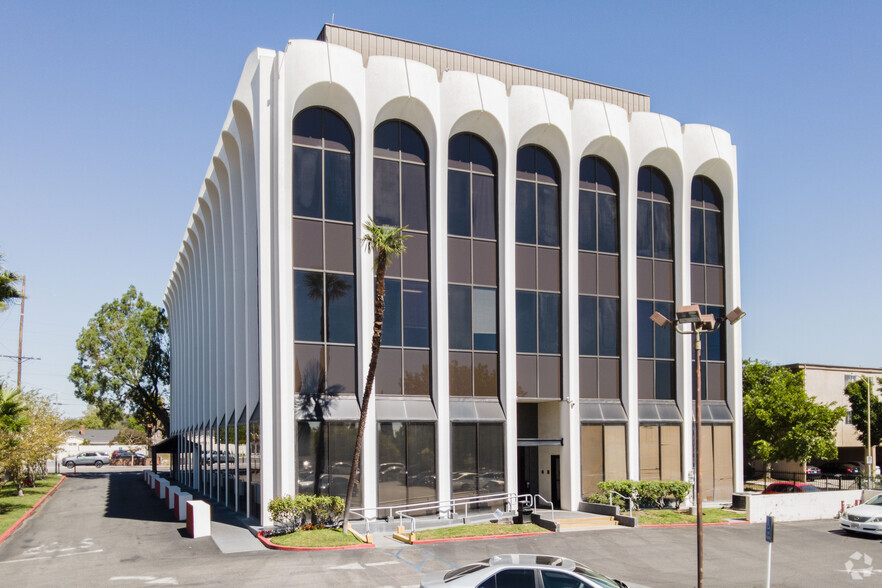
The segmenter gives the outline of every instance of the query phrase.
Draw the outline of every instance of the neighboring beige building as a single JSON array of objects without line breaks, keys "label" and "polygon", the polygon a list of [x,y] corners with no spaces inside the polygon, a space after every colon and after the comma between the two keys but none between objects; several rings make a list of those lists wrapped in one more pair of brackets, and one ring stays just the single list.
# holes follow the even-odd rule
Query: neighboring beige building
[{"label": "neighboring beige building", "polygon": [[[844,390],[848,383],[868,377],[872,378],[874,390],[878,397],[878,386],[876,379],[882,377],[882,368],[847,367],[810,364],[789,364],[785,366],[795,371],[804,369],[806,394],[815,397],[817,401],[826,403],[833,402],[848,409],[848,414],[838,425],[836,431],[836,442],[839,449],[839,460],[865,462],[865,447],[858,438],[856,428],[851,423],[851,407]],[[877,446],[875,459],[878,465],[881,455]]]}]

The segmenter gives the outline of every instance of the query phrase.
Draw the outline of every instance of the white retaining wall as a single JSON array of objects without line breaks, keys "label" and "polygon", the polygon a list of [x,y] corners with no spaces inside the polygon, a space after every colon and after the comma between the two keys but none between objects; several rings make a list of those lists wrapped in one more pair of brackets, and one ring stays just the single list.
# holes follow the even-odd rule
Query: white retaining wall
[{"label": "white retaining wall", "polygon": [[844,491],[832,491],[792,494],[756,494],[747,496],[747,518],[750,523],[763,522],[768,514],[775,517],[776,522],[827,519],[832,519],[840,512],[843,500],[846,508],[854,506],[856,502],[863,501],[863,490],[848,490]]}]

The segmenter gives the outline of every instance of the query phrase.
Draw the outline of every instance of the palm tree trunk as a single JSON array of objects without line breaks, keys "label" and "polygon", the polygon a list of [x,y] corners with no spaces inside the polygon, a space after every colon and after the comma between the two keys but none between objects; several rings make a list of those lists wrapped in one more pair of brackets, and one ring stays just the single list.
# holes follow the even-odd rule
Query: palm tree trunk
[{"label": "palm tree trunk", "polygon": [[387,253],[379,249],[377,260],[377,280],[375,289],[374,312],[374,321],[370,360],[367,374],[358,430],[356,438],[350,473],[345,500],[343,516],[343,534],[347,533],[351,501],[360,461],[361,448],[373,386],[381,341],[385,306],[384,300],[385,290],[385,274],[387,262]]}]

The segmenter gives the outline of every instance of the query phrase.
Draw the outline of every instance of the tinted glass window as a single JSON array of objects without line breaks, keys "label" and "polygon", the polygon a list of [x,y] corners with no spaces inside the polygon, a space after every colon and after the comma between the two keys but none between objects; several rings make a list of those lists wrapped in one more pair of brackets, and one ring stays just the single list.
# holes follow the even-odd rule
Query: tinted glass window
[{"label": "tinted glass window", "polygon": [[590,296],[579,296],[579,333],[579,351],[580,355],[597,355],[597,350],[597,301],[596,297]]},{"label": "tinted glass window", "polygon": [[496,214],[495,191],[495,179],[488,176],[472,175],[473,189],[473,213],[474,237],[486,239],[496,239]]},{"label": "tinted glass window", "polygon": [[428,283],[409,280],[403,280],[403,313],[404,335],[404,345],[414,347],[429,347],[429,298]]},{"label": "tinted glass window", "polygon": [[618,227],[617,200],[614,196],[607,194],[600,193],[597,195],[598,237],[598,250],[602,252],[613,253],[618,253]]},{"label": "tinted glass window", "polygon": [[496,290],[492,288],[480,288],[476,287],[473,292],[474,296],[474,349],[479,350],[491,351],[497,349],[496,334],[497,321],[496,316]]},{"label": "tinted glass window", "polygon": [[536,293],[527,291],[516,291],[517,321],[517,352],[536,353],[536,321],[537,317],[536,310]]},{"label": "tinted glass window", "polygon": [[373,192],[374,202],[374,219],[376,223],[382,225],[401,226],[400,220],[399,199],[399,166],[396,162],[380,159],[374,159],[374,188]]},{"label": "tinted glass window", "polygon": [[472,315],[471,308],[471,288],[466,286],[449,285],[449,340],[451,349],[471,349]]},{"label": "tinted glass window", "polygon": [[527,182],[518,181],[516,185],[516,241],[520,243],[536,243],[535,189],[535,185]]},{"label": "tinted glass window", "polygon": [[352,164],[350,154],[327,151],[325,155],[325,218],[329,219],[349,222],[353,222],[353,213],[354,195],[352,177]]},{"label": "tinted glass window", "polygon": [[324,284],[322,272],[294,271],[295,334],[295,339],[303,341],[323,341],[324,324],[323,311]]},{"label": "tinted glass window", "polygon": [[469,182],[470,174],[451,170],[448,173],[448,231],[450,235],[470,236],[470,205]]},{"label": "tinted glass window", "polygon": [[598,354],[602,356],[619,356],[619,301],[615,298],[598,297],[599,347]]},{"label": "tinted glass window", "polygon": [[321,151],[316,149],[298,148],[294,150],[293,172],[294,176],[294,196],[293,211],[295,215],[317,218],[322,218]]},{"label": "tinted glass window", "polygon": [[596,194],[591,192],[580,191],[579,218],[579,249],[587,251],[595,251],[597,239],[597,217]]},{"label": "tinted glass window", "polygon": [[325,287],[328,309],[328,342],[355,344],[355,283],[353,275],[335,274],[327,273]]},{"label": "tinted glass window", "polygon": [[401,281],[399,280],[386,278],[385,283],[386,292],[385,295],[385,308],[383,320],[383,329],[381,343],[382,345],[401,346]]},{"label": "tinted glass window", "polygon": [[539,353],[560,353],[560,331],[559,326],[561,322],[560,307],[560,295],[541,292],[538,295]]},{"label": "tinted glass window", "polygon": [[406,164],[402,163],[401,167],[402,179],[402,224],[415,231],[428,231],[427,198],[427,175],[425,166]]},{"label": "tinted glass window", "polygon": [[537,202],[538,234],[538,242],[540,245],[559,246],[560,241],[559,228],[560,224],[559,219],[559,203],[557,187],[541,184],[538,185]]}]

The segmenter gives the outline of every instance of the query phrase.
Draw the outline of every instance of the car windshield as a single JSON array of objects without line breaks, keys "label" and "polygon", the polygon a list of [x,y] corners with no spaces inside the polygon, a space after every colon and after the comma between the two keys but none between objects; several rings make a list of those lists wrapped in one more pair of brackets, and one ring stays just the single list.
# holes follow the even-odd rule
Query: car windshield
[{"label": "car windshield", "polygon": [[620,588],[625,585],[617,580],[611,579],[580,564],[577,564],[573,571],[577,574],[582,576],[592,581],[595,585],[599,585],[605,588]]},{"label": "car windshield", "polygon": [[816,487],[812,485],[808,484],[800,486],[804,492],[820,492],[820,490]]},{"label": "car windshield", "polygon": [[488,559],[483,561],[479,562],[454,569],[444,575],[444,583],[449,582],[466,575],[485,568],[489,565]]},{"label": "car windshield", "polygon": [[882,506],[882,494],[878,494],[867,500],[865,504]]}]

